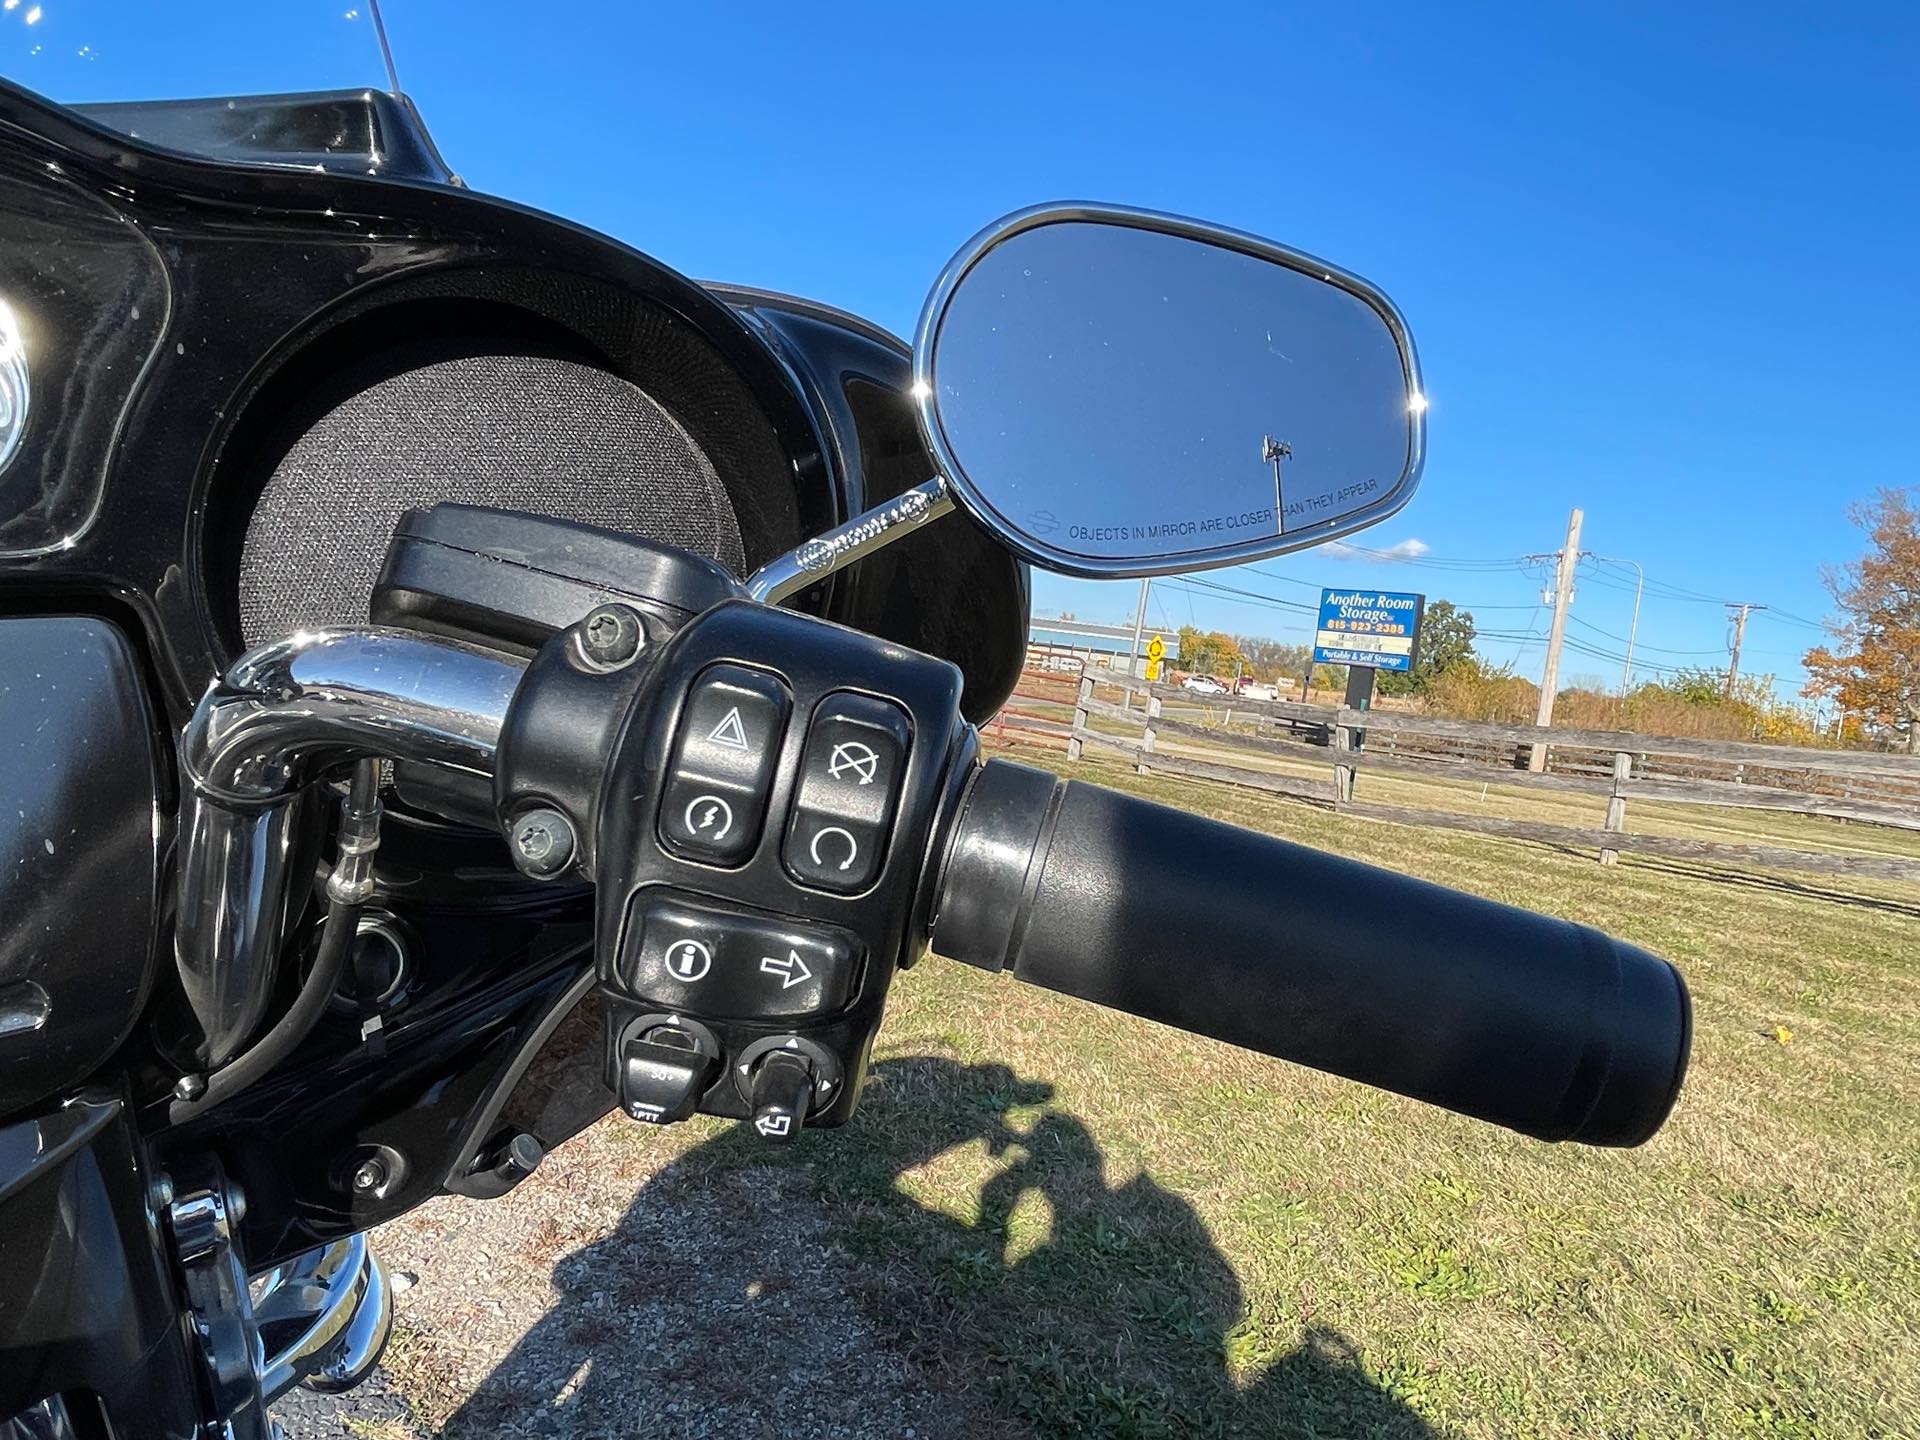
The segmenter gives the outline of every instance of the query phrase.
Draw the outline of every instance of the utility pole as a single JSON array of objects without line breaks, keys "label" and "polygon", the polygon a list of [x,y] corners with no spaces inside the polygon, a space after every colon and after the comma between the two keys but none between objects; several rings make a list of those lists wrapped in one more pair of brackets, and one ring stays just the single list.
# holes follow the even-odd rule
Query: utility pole
[{"label": "utility pole", "polygon": [[1631,667],[1644,588],[1644,571],[1637,561],[1626,560],[1618,562],[1632,565],[1638,575],[1632,617],[1623,666],[1622,695],[1626,695],[1631,690]]},{"label": "utility pole", "polygon": [[[1579,544],[1584,512],[1576,507],[1571,511],[1565,547],[1559,550],[1555,584],[1554,610],[1536,719],[1536,726],[1546,727],[1551,724],[1559,674],[1568,610],[1572,596],[1575,572],[1579,558]],[[1544,742],[1533,745],[1529,760],[1529,771],[1540,773],[1546,771],[1548,747]]]},{"label": "utility pole", "polygon": [[[1142,578],[1130,653],[1129,681],[1142,679],[1139,663],[1142,637],[1149,598],[1150,578]],[[1130,708],[1132,690],[1123,692],[1123,708]]]},{"label": "utility pole", "polygon": [[1734,631],[1731,646],[1731,657],[1724,694],[1729,698],[1733,695],[1738,676],[1745,629],[1749,613],[1755,610],[1765,610],[1767,606],[1748,602],[1735,603],[1727,602],[1726,607],[1733,619]]}]

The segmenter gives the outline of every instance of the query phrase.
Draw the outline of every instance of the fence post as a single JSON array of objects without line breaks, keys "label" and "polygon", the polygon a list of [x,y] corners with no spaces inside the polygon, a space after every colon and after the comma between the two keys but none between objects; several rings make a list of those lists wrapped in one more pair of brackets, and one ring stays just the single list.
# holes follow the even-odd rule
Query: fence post
[{"label": "fence post", "polygon": [[1353,729],[1344,723],[1337,723],[1334,728],[1334,744],[1336,755],[1334,766],[1336,804],[1352,801],[1354,793],[1354,767],[1342,761],[1341,756],[1352,751]]},{"label": "fence post", "polygon": [[1150,695],[1147,702],[1145,723],[1136,768],[1137,774],[1144,775],[1150,774],[1148,762],[1154,751],[1156,740],[1156,731],[1155,724],[1161,713],[1161,697]]},{"label": "fence post", "polygon": [[1068,738],[1067,749],[1067,758],[1074,760],[1081,758],[1083,747],[1083,737],[1088,728],[1089,713],[1086,705],[1091,698],[1094,684],[1092,678],[1083,675],[1078,690],[1072,730]]},{"label": "fence post", "polygon": [[[1623,751],[1614,754],[1611,792],[1607,807],[1605,829],[1611,832],[1624,832],[1626,805],[1623,787],[1631,775],[1632,755]],[[1598,860],[1603,866],[1617,863],[1618,850],[1602,847]]]}]

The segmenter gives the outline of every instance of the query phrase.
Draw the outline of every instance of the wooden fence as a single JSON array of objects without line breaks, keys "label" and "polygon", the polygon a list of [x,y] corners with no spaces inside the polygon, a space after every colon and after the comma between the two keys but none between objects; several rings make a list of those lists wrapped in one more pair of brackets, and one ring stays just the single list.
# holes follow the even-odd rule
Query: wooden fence
[{"label": "wooden fence", "polygon": [[[1090,674],[1029,677],[1012,712],[1028,743],[1064,744],[1070,759],[1092,746],[1131,755],[1138,770],[1216,781],[1318,803],[1355,816],[1530,840],[1596,851],[1602,864],[1613,864],[1621,852],[1880,878],[1920,880],[1920,857],[1806,850],[1630,832],[1625,828],[1629,801],[1674,802],[1819,816],[1851,824],[1920,832],[1920,757],[1581,730],[1473,723],[1405,713],[1220,698],[1209,702],[1212,724],[1166,714],[1167,703],[1200,706],[1200,698],[1170,687]],[[1605,802],[1604,820],[1592,828],[1376,802],[1359,797],[1358,777],[1368,772],[1586,795]],[[1272,760],[1309,760],[1317,747],[1326,775],[1285,774],[1164,749],[1171,738]],[[1547,770],[1533,773],[1526,762],[1534,746],[1547,746]]]}]

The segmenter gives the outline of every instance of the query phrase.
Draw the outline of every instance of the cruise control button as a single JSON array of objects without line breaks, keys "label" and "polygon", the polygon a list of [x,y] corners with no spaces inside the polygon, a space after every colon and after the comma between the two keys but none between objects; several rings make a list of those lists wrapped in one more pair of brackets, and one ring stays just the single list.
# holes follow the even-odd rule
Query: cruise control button
[{"label": "cruise control button", "polygon": [[823,700],[814,712],[802,763],[798,802],[802,809],[872,824],[890,824],[908,745],[908,722],[897,706],[865,696],[838,693]]},{"label": "cruise control button", "polygon": [[804,811],[797,814],[785,847],[785,864],[795,878],[814,887],[851,894],[869,887],[879,872],[885,846],[886,830],[880,826]]},{"label": "cruise control button", "polygon": [[635,995],[666,1009],[727,1018],[798,1018],[830,1012],[845,1006],[855,981],[857,951],[851,939],[840,932],[779,918],[743,914],[645,894],[636,896],[623,946],[621,976]]},{"label": "cruise control button", "polygon": [[788,872],[809,886],[841,893],[853,893],[869,888],[880,872],[897,805],[911,733],[906,715],[896,705],[867,696],[841,693],[829,696],[816,707],[809,729],[793,815],[783,853]]}]

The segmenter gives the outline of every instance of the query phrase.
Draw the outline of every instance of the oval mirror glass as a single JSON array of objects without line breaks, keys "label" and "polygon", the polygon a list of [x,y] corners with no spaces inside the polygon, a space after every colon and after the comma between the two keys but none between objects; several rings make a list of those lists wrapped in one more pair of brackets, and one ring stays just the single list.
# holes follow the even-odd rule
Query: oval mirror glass
[{"label": "oval mirror glass", "polygon": [[1086,205],[1022,211],[982,233],[950,265],[923,312],[915,348],[915,391],[927,439],[962,503],[1013,548],[1045,568],[1088,576],[1146,575],[1232,563],[1318,544],[1383,519],[1410,499],[1422,464],[1425,402],[1410,337],[1390,301],[1375,288],[1318,260],[1261,240],[1175,217]]}]

